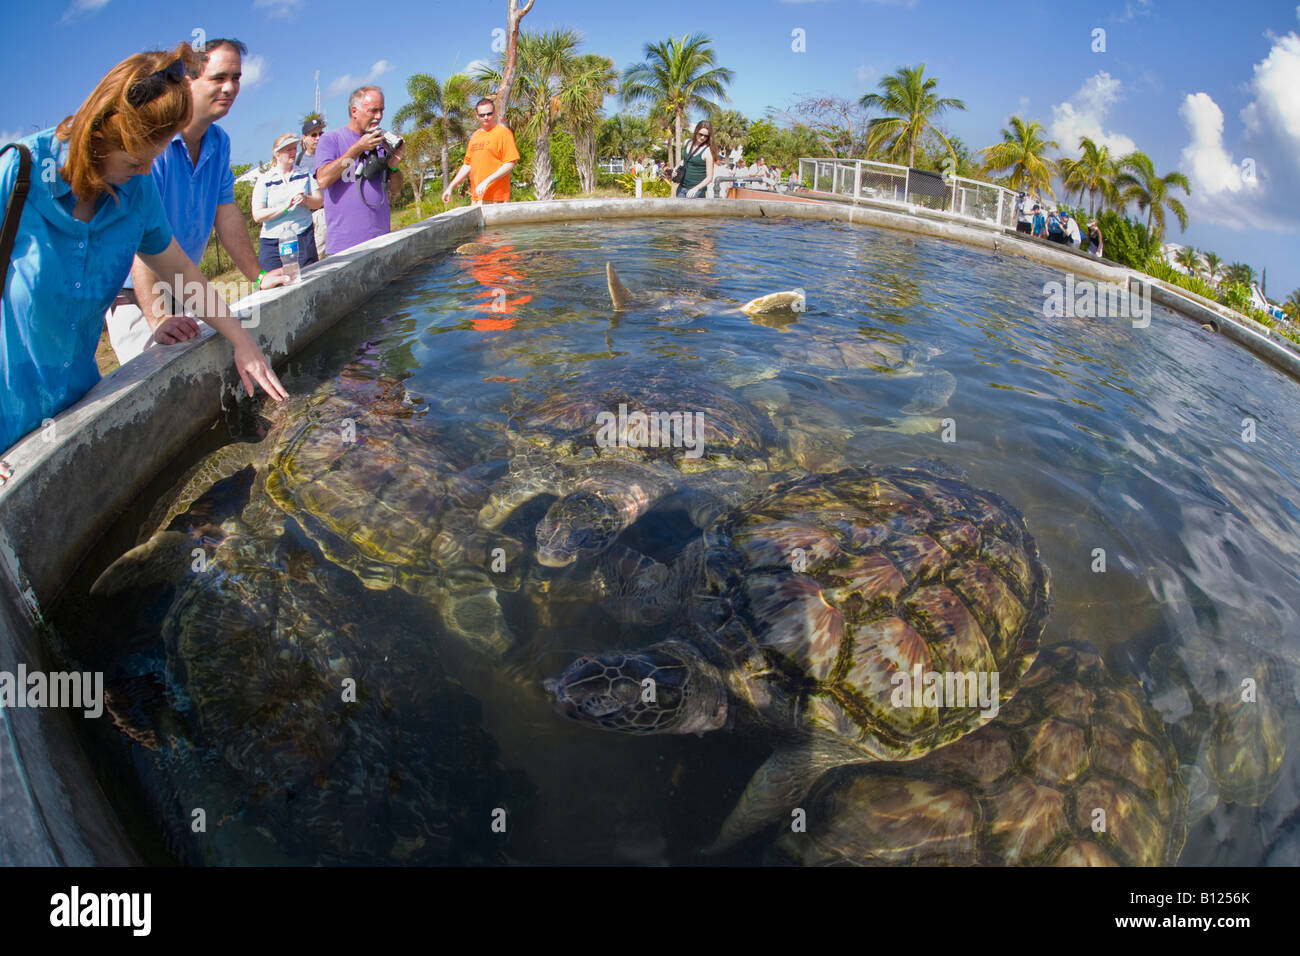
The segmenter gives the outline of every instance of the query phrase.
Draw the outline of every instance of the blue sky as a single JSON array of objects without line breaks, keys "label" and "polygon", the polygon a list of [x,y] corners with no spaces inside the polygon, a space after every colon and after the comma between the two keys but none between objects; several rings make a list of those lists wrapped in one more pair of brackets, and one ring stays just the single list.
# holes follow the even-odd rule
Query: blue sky
[{"label": "blue sky", "polygon": [[[1276,300],[1300,285],[1300,8],[1296,2],[1149,0],[1088,3],[966,2],[943,0],[768,0],[708,5],[691,0],[616,3],[603,0],[537,0],[524,29],[573,28],[584,38],[582,50],[609,55],[620,69],[643,58],[643,44],[701,30],[713,39],[719,63],[735,71],[729,105],[755,119],[810,92],[858,97],[899,65],[925,63],[943,95],[965,99],[967,111],[950,115],[946,128],[973,148],[991,145],[1012,113],[1040,121],[1071,155],[1080,135],[1149,153],[1161,173],[1177,168],[1192,178],[1191,227],[1181,236],[1171,216],[1169,237],[1268,270],[1268,290]],[[315,71],[319,70],[322,104],[332,127],[346,120],[346,92],[366,79],[386,87],[389,115],[405,102],[404,81],[414,71],[442,77],[492,55],[493,29],[504,27],[506,0],[391,0],[373,5],[341,0],[242,0],[209,6],[142,0],[57,0],[49,5],[9,6],[0,47],[0,72],[11,95],[0,100],[1,140],[54,124],[76,108],[107,68],[138,49],[171,46],[194,35],[235,36],[249,45],[244,87],[224,126],[232,136],[236,163],[268,159],[271,141],[313,105]],[[803,30],[807,52],[792,50],[794,30]]]}]

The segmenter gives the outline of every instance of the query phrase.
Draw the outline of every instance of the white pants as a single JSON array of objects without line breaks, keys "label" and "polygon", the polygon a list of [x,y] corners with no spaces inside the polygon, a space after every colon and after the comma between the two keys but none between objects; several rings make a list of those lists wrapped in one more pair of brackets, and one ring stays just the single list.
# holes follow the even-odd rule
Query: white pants
[{"label": "white pants", "polygon": [[123,365],[147,349],[154,346],[153,332],[138,306],[134,305],[123,305],[108,311],[106,317],[110,341],[119,363]]},{"label": "white pants", "polygon": [[325,254],[325,236],[326,226],[324,208],[313,211],[313,217],[314,236],[317,252],[319,258],[324,258]]}]

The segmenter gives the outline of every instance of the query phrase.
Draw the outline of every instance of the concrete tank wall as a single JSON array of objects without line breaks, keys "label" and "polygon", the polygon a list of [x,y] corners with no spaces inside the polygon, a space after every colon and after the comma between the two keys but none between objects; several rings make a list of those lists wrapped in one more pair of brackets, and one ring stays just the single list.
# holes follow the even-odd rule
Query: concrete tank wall
[{"label": "concrete tank wall", "polygon": [[[43,659],[41,607],[48,606],[85,553],[156,474],[184,449],[231,398],[230,383],[237,385],[229,344],[209,330],[201,340],[151,351],[103,379],[84,399],[4,454],[15,475],[0,488],[0,671],[15,672],[19,663],[39,669]],[[488,227],[519,223],[626,218],[766,217],[844,221],[939,237],[1030,259],[1088,278],[1123,283],[1149,277],[1061,248],[990,229],[876,209],[767,200],[592,199],[527,203],[457,209],[328,259],[307,272],[302,283],[253,295],[237,305],[241,316],[256,310],[255,334],[272,363],[280,363],[422,259],[445,252]],[[127,864],[139,861],[87,764],[69,712],[56,710],[0,709],[0,864]],[[1216,315],[1219,326],[1292,374],[1300,374],[1296,355],[1227,317]],[[1156,300],[1202,321],[1200,305],[1164,288]]]}]

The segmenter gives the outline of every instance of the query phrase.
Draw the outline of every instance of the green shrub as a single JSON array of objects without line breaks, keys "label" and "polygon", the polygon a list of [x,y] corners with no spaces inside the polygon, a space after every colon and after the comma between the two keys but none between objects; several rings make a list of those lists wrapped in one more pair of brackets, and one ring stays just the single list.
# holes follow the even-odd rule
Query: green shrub
[{"label": "green shrub", "polygon": [[1152,262],[1159,261],[1160,244],[1156,236],[1147,230],[1145,225],[1129,219],[1112,210],[1104,210],[1096,218],[1103,237],[1103,253],[1106,259],[1146,272]]},{"label": "green shrub", "polygon": [[[648,198],[665,198],[672,195],[672,189],[669,183],[661,178],[657,177],[652,180],[648,179],[643,182],[642,196]],[[634,173],[629,172],[614,178],[615,184],[625,195],[635,196],[635,189],[636,177]]]},{"label": "green shrub", "polygon": [[1244,284],[1226,282],[1221,285],[1219,299],[1225,305],[1237,311],[1246,312],[1250,307],[1251,297],[1250,290]]}]

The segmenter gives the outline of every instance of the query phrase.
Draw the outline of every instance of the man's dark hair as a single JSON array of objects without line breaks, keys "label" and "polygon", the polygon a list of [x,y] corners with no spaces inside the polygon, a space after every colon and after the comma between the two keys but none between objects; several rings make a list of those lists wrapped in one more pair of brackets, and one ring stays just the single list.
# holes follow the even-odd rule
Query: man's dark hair
[{"label": "man's dark hair", "polygon": [[495,101],[489,97],[484,97],[475,104],[476,110],[483,105],[493,105],[495,112]]},{"label": "man's dark hair", "polygon": [[[202,63],[206,66],[212,52],[222,47],[229,47],[237,52],[241,58],[247,55],[247,47],[243,42],[232,38],[218,38],[205,42],[197,52]],[[197,78],[201,73],[194,73],[191,78]]]}]

